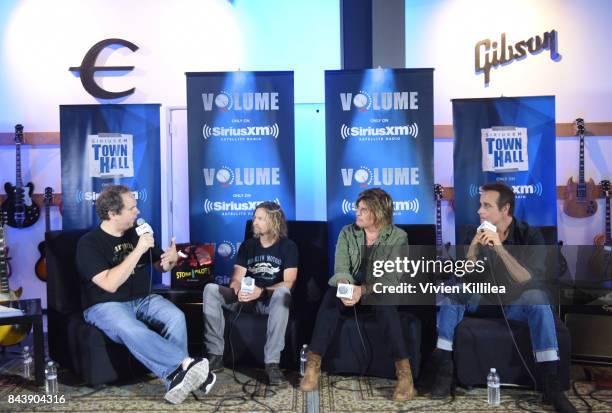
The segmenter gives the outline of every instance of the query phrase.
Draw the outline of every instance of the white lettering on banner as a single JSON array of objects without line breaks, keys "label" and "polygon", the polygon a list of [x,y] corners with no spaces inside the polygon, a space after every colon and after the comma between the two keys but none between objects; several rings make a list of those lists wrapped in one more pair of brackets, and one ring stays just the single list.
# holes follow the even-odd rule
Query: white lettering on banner
[{"label": "white lettering on banner", "polygon": [[215,182],[215,178],[222,186],[228,186],[232,184],[249,186],[272,185],[280,185],[280,168],[232,168],[224,167],[217,170],[214,168],[203,168],[203,173],[204,181],[206,186],[213,186]]},{"label": "white lettering on banner", "polygon": [[[203,205],[204,209],[204,213],[208,214],[209,213],[216,212],[227,213],[231,212],[252,213],[257,205],[264,201],[259,200],[257,201],[247,201],[243,202],[231,201],[217,201],[213,202],[208,199],[205,199]],[[276,204],[281,205],[278,198],[272,201],[276,203]]]},{"label": "white lettering on banner", "polygon": [[482,168],[483,172],[503,172],[528,171],[528,144],[527,129],[518,127],[494,127],[481,129],[482,163]]},{"label": "white lettering on banner", "polygon": [[375,111],[404,110],[418,110],[418,92],[414,91],[403,91],[375,92],[369,93],[365,91],[360,91],[356,94],[348,93],[340,93],[340,99],[342,111],[351,111],[351,101],[358,110],[364,111],[371,108]]},{"label": "white lettering on banner", "polygon": [[131,134],[111,133],[99,133],[101,134],[87,136],[86,147],[87,147],[90,177],[110,177],[114,176],[129,177],[134,177],[133,150],[133,137]]},{"label": "white lettering on banner", "polygon": [[279,92],[222,92],[216,95],[212,93],[201,93],[204,111],[209,111],[213,110],[213,102],[220,110],[251,111],[275,111],[279,110]]},{"label": "white lettering on banner", "polygon": [[355,170],[352,168],[341,168],[341,174],[344,186],[352,186],[353,180],[361,186],[366,186],[370,185],[379,186],[402,185],[419,185],[419,167],[414,167],[410,168],[406,167],[386,168],[368,168],[363,166]]}]

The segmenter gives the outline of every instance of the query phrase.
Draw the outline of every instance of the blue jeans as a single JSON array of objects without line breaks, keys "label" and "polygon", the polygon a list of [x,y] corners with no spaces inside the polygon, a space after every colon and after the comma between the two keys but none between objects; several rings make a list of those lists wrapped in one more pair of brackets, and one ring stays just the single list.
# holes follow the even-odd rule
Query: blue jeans
[{"label": "blue jeans", "polygon": [[[112,341],[125,345],[134,356],[157,376],[166,382],[166,387],[170,384],[167,377],[179,367],[184,359],[188,357],[186,324],[184,314],[173,303],[156,294],[125,302],[107,302],[94,305],[84,310],[84,317],[86,321],[103,331]],[[153,327],[157,331],[151,330],[149,326]]]},{"label": "blue jeans", "polygon": [[[550,305],[538,304],[531,304],[547,302],[546,294],[542,290],[531,289],[523,292],[518,299],[504,306],[504,310],[508,319],[518,321],[527,322],[529,326],[533,351],[537,362],[542,362],[559,360],[558,353],[558,347],[554,317]],[[466,311],[470,313],[475,312],[478,307],[481,296],[475,293],[464,303],[459,303],[452,298],[446,296],[442,299],[437,318],[437,325],[438,335],[437,348],[452,352],[455,328],[462,320]]]}]

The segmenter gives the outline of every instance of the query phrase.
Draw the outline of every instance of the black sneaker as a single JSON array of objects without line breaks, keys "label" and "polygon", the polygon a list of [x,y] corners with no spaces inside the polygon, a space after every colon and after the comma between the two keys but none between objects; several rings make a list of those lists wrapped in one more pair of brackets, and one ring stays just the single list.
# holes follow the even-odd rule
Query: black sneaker
[{"label": "black sneaker", "polygon": [[265,364],[265,370],[268,377],[268,381],[269,385],[274,386],[278,386],[286,384],[286,380],[283,374],[279,368],[279,364],[277,363]]},{"label": "black sneaker", "polygon": [[182,403],[189,394],[191,392],[199,387],[207,380],[208,374],[208,360],[204,359],[194,359],[185,370],[181,370],[174,375],[169,388],[164,397],[169,403],[176,404]]},{"label": "black sneaker", "polygon": [[201,388],[199,389],[203,391],[205,395],[207,395],[213,387],[216,381],[216,377],[215,373],[211,372],[210,371],[207,378],[204,382],[200,387]]},{"label": "black sneaker", "polygon": [[219,355],[211,354],[208,355],[209,367],[209,371],[217,373],[223,371],[224,367],[223,360],[223,356]]}]

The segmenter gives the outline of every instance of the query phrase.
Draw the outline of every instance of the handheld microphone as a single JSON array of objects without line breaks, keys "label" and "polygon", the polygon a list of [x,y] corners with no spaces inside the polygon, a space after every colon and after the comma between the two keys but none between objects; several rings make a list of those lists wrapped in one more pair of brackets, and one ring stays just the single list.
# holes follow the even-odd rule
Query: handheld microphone
[{"label": "handheld microphone", "polygon": [[[497,227],[488,221],[485,220],[478,228],[477,230],[479,231],[483,231],[488,230],[493,232],[497,232]],[[487,245],[491,247],[493,247],[493,243],[491,242],[490,241]]]},{"label": "handheld microphone", "polygon": [[255,286],[255,280],[251,277],[247,276],[242,279],[241,284],[241,292],[243,292],[247,294],[250,294],[254,292]]},{"label": "handheld microphone", "polygon": [[141,236],[146,233],[150,233],[153,234],[153,231],[151,226],[142,218],[138,218],[136,222],[137,226],[135,229],[138,236]]},{"label": "handheld microphone", "polygon": [[495,232],[497,232],[497,227],[488,221],[485,220],[478,228],[478,231],[483,230],[489,230]]},{"label": "handheld microphone", "polygon": [[339,298],[350,299],[348,300],[352,299],[354,286],[352,284],[344,283],[338,283],[337,286],[337,292],[336,296]]}]

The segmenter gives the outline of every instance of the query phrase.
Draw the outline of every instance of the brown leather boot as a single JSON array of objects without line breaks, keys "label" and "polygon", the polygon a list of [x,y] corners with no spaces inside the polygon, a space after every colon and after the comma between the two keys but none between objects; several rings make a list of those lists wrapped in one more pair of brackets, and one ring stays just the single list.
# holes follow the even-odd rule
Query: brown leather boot
[{"label": "brown leather boot", "polygon": [[301,380],[300,385],[300,390],[307,392],[313,391],[318,389],[318,385],[319,379],[321,372],[321,357],[319,354],[309,351],[307,357],[305,372],[304,376]]},{"label": "brown leather boot", "polygon": [[414,399],[415,393],[410,363],[409,359],[396,360],[395,362],[397,381],[397,385],[394,392],[393,399],[396,401],[405,401]]}]

